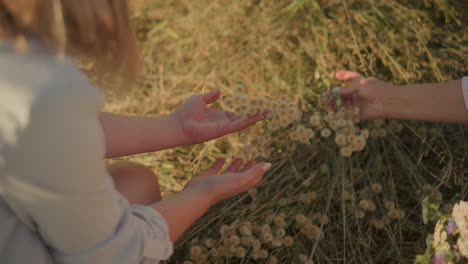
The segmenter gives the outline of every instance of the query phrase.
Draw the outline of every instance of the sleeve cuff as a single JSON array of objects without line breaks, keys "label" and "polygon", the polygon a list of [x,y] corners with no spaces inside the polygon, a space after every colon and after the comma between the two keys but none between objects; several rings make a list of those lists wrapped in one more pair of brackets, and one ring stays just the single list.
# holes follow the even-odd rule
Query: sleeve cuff
[{"label": "sleeve cuff", "polygon": [[462,89],[464,98],[465,106],[468,112],[468,76],[466,76],[462,78]]},{"label": "sleeve cuff", "polygon": [[165,219],[161,216],[159,212],[152,208],[147,206],[137,205],[132,205],[132,213],[147,223],[145,226],[149,229],[143,232],[147,233],[144,235],[143,248],[143,257],[148,259],[155,260],[165,260],[169,259],[173,252],[173,244],[170,240],[169,231],[168,225]]}]

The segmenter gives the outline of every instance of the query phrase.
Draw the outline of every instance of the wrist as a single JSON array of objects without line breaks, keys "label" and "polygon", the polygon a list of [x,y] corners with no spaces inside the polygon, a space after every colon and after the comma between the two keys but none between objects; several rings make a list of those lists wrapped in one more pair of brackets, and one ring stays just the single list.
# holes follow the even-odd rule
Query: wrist
[{"label": "wrist", "polygon": [[175,146],[191,145],[190,141],[187,137],[185,131],[183,123],[177,116],[175,113],[173,113],[163,117],[166,121],[166,126],[171,127],[171,131],[173,131],[173,136],[177,138],[177,145]]},{"label": "wrist", "polygon": [[401,111],[405,111],[406,107],[405,108],[406,103],[404,102],[404,98],[403,94],[405,93],[405,86],[397,86],[393,85],[384,89],[384,93],[381,99],[382,113],[381,119],[390,119],[401,118]]},{"label": "wrist", "polygon": [[186,189],[182,191],[185,192],[196,194],[196,196],[200,198],[200,201],[207,205],[211,207],[212,205],[216,204],[219,200],[214,184],[210,182],[205,180],[203,183],[198,183],[186,188]]},{"label": "wrist", "polygon": [[173,127],[177,134],[180,139],[180,145],[190,145],[194,144],[192,139],[191,138],[187,136],[186,127],[184,123],[181,118],[177,115],[177,112],[170,113],[167,117],[170,121],[171,126]]}]

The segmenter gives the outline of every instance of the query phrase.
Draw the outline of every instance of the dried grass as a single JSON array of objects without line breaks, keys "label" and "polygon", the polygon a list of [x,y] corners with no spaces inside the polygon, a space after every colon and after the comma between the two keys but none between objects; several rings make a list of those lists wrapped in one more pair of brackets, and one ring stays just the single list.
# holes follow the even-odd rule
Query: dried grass
[{"label": "dried grass", "polygon": [[[118,98],[109,91],[107,110],[126,114],[155,115],[165,114],[191,94],[220,88],[224,96],[233,95],[241,84],[244,94],[252,97],[285,98],[306,107],[318,108],[321,93],[339,84],[330,77],[334,70],[348,68],[397,84],[442,81],[467,76],[468,38],[464,28],[468,22],[466,6],[460,1],[441,0],[407,1],[340,0],[330,1],[298,0],[263,1],[259,0],[218,0],[137,2],[134,20],[137,27],[145,66],[139,86],[125,98]],[[369,141],[365,150],[348,158],[343,158],[332,139],[312,145],[298,145],[296,151],[292,151],[287,140],[273,145],[282,152],[274,162],[274,168],[260,185],[255,200],[248,194],[242,194],[215,206],[176,243],[176,253],[169,263],[181,263],[188,258],[192,239],[219,238],[219,230],[223,224],[240,224],[245,221],[264,224],[269,216],[284,213],[291,223],[296,215],[318,213],[328,216],[330,224],[322,225],[325,237],[319,241],[305,237],[291,224],[285,231],[295,239],[294,246],[268,249],[281,263],[301,263],[297,256],[305,254],[317,263],[413,263],[415,254],[424,252],[426,236],[433,231],[433,225],[423,225],[421,216],[422,186],[429,184],[442,192],[442,204],[449,204],[461,199],[468,199],[468,130],[466,125],[450,125],[403,121],[404,131]],[[234,157],[240,153],[231,152],[229,146],[238,135],[202,145],[130,157],[153,168],[159,175],[165,197],[180,190],[186,180],[197,173],[217,156]],[[383,193],[372,193],[366,197],[375,203],[377,210],[365,213],[364,218],[355,218],[356,207],[366,188],[380,183]],[[391,201],[406,214],[401,220],[395,220],[381,229],[376,228],[375,221],[388,213],[384,201]],[[222,263],[255,263],[248,248],[245,258],[225,258]],[[318,196],[308,203],[301,202],[301,194],[315,192]],[[366,122],[362,126],[372,128],[376,123]],[[310,186],[302,184],[309,178]]]}]

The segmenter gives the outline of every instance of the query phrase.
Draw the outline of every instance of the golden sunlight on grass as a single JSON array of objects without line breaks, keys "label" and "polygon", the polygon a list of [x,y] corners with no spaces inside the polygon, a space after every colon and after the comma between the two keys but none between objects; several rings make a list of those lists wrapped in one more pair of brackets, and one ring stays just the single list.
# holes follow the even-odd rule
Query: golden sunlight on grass
[{"label": "golden sunlight on grass", "polygon": [[[440,216],[451,212],[451,207],[460,200],[468,199],[468,129],[466,125],[451,125],[383,120],[358,123],[356,110],[342,105],[339,99],[333,98],[340,111],[329,113],[321,94],[341,84],[332,78],[333,70],[350,69],[396,84],[441,81],[460,78],[468,72],[466,61],[468,57],[466,8],[461,1],[441,0],[409,1],[335,0],[331,1],[313,0],[218,0],[134,1],[134,22],[140,42],[144,67],[137,87],[126,96],[117,97],[109,90],[106,110],[119,113],[145,115],[165,115],[191,94],[221,89],[223,97],[217,106],[249,115],[266,110],[271,110],[271,119],[244,132],[208,143],[130,157],[152,168],[158,174],[165,197],[182,189],[185,182],[219,157],[231,158],[237,156],[271,160],[273,168],[257,188],[218,204],[200,219],[175,245],[175,255],[168,263],[412,263],[418,253],[418,263],[430,263],[435,250],[430,247],[426,250],[426,241]],[[423,224],[422,210],[426,210],[427,225]]]}]

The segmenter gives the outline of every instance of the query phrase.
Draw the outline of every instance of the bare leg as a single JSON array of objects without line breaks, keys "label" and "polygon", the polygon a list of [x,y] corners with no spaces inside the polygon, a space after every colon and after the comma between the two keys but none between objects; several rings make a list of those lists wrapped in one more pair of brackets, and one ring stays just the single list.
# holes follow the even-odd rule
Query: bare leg
[{"label": "bare leg", "polygon": [[162,198],[160,191],[160,187],[156,176],[151,169],[148,168],[141,164],[127,161],[119,161],[108,166],[108,169],[114,180],[115,185],[118,191],[129,200],[130,203],[135,204],[147,205],[155,203],[161,200]]}]

